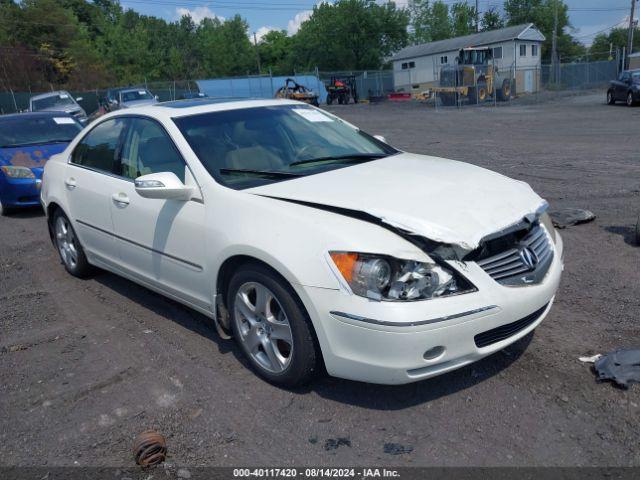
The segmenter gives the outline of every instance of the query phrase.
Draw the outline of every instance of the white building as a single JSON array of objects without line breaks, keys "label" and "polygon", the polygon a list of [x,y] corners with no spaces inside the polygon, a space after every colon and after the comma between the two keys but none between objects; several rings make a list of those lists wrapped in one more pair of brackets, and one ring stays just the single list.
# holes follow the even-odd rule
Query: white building
[{"label": "white building", "polygon": [[440,69],[446,65],[454,65],[460,49],[472,47],[493,47],[493,57],[499,72],[505,77],[510,70],[515,77],[515,89],[517,93],[538,91],[540,87],[541,55],[541,45],[546,37],[530,23],[521,25],[444,40],[406,47],[392,57],[394,76],[394,86],[396,91],[412,92],[421,91],[438,83]]}]

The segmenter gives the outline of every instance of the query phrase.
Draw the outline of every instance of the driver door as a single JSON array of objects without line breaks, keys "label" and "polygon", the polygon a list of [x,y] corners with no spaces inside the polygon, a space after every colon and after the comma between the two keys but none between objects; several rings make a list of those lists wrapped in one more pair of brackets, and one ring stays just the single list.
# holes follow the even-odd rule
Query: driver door
[{"label": "driver door", "polygon": [[629,72],[622,72],[618,80],[615,85],[615,100],[626,100],[626,96],[629,80],[630,82],[630,76]]},{"label": "driver door", "polygon": [[[204,227],[205,217],[205,208],[199,188],[170,137],[159,123],[149,118],[133,117],[128,119],[129,125],[122,149],[119,174],[122,178],[113,194],[111,208],[115,234],[118,238],[121,264],[131,274],[142,281],[165,291],[199,307],[210,310],[213,296],[212,285],[207,279],[205,256],[206,234]],[[194,187],[195,194],[191,200],[186,201],[171,199],[150,199],[141,197],[135,190],[134,179],[142,175],[162,172],[173,172],[182,182]]]}]

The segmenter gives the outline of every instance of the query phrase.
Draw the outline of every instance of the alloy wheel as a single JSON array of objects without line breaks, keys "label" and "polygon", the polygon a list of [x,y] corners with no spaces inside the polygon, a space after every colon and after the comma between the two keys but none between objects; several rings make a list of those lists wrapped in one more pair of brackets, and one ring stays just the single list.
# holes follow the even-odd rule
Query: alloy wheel
[{"label": "alloy wheel", "polygon": [[75,235],[67,219],[62,216],[59,216],[56,221],[55,229],[56,241],[61,258],[67,267],[72,270],[76,268],[78,261],[78,253]]},{"label": "alloy wheel", "polygon": [[293,338],[290,324],[287,316],[279,301],[271,291],[262,284],[255,282],[247,282],[238,289],[234,303],[234,318],[241,340],[252,359],[262,368],[272,373],[279,373],[284,371],[291,362],[293,350]]}]

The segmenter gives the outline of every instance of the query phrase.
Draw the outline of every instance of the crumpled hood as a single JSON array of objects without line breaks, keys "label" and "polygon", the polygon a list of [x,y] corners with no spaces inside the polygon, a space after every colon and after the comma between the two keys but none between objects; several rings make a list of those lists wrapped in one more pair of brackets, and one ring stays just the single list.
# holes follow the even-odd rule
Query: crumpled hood
[{"label": "crumpled hood", "polygon": [[8,147],[0,148],[0,166],[4,165],[11,166],[22,166],[32,169],[39,177],[46,162],[53,155],[61,153],[67,147],[68,143],[55,143],[53,144],[48,144],[28,146],[12,147]]},{"label": "crumpled hood", "polygon": [[457,245],[466,250],[476,249],[483,237],[500,231],[520,221],[527,215],[534,213],[546,203],[527,184],[470,164],[430,156],[402,153],[382,159],[310,176],[253,188],[245,191],[254,194],[325,205],[364,212],[379,218],[385,223],[436,242]]}]

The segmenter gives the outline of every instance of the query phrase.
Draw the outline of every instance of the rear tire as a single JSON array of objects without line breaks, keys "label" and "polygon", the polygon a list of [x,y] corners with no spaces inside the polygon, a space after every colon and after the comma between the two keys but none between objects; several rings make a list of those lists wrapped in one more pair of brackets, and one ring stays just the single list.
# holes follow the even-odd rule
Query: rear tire
[{"label": "rear tire", "polygon": [[321,355],[314,334],[310,319],[300,301],[288,283],[270,269],[260,264],[249,264],[240,268],[232,277],[229,283],[227,302],[234,337],[254,370],[258,375],[271,383],[285,387],[294,387],[303,385],[312,380],[317,373]]},{"label": "rear tire", "polygon": [[478,103],[477,91],[475,87],[470,87],[467,92],[467,98],[466,96],[469,105],[474,105]]},{"label": "rear tire", "polygon": [[511,82],[507,79],[505,79],[502,84],[502,88],[498,90],[497,94],[498,98],[499,101],[504,102],[509,101],[511,98]]},{"label": "rear tire", "polygon": [[79,278],[86,278],[92,271],[91,265],[89,264],[83,249],[75,232],[69,220],[63,212],[57,209],[53,217],[53,224],[54,241],[63,264],[68,273]]},{"label": "rear tire", "polygon": [[610,90],[608,91],[607,92],[607,104],[609,105],[613,105],[616,103],[615,98],[612,91]]}]

